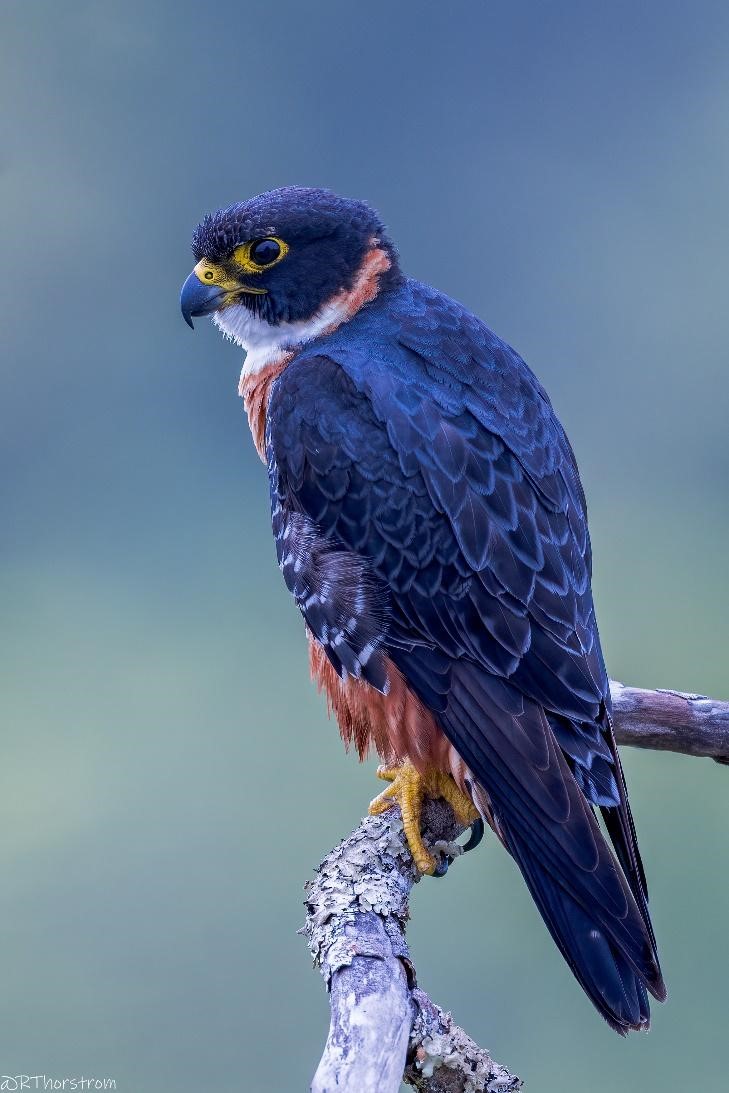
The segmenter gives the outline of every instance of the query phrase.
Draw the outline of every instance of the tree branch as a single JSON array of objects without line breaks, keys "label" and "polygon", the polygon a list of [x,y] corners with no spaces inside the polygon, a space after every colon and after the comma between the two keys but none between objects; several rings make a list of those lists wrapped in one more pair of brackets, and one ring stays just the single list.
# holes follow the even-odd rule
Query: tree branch
[{"label": "tree branch", "polygon": [[[331,1018],[328,1040],[310,1090],[316,1093],[398,1093],[402,1080],[425,1093],[510,1093],[521,1088],[522,1082],[475,1043],[416,986],[415,972],[404,937],[411,888],[419,879],[405,840],[399,810],[395,807],[385,815],[365,818],[355,831],[328,855],[307,887],[305,932],[314,961],[320,969],[330,994]],[[611,682],[616,737],[619,743],[638,747],[669,750],[729,763],[729,703],[673,691],[647,691]],[[434,851],[455,856],[461,851],[454,840],[462,833],[445,801],[426,801],[423,836]]]},{"label": "tree branch", "polygon": [[729,702],[723,702],[700,695],[669,690],[647,690],[628,687],[616,681],[610,681],[615,723],[615,734],[619,744],[659,750],[668,750],[688,755],[713,758],[718,762],[729,763]]},{"label": "tree branch", "polygon": [[[305,932],[311,951],[330,992],[331,1022],[326,1047],[310,1090],[317,1093],[397,1093],[403,1080],[428,1093],[510,1093],[521,1088],[521,1081],[491,1059],[487,1051],[480,1048],[418,989],[404,934],[411,888],[419,879],[405,839],[399,809],[394,808],[385,815],[364,818],[356,830],[328,855],[307,887]],[[449,806],[442,801],[428,801],[424,809],[424,836],[435,851],[458,852],[452,842],[462,830],[455,822]]]}]

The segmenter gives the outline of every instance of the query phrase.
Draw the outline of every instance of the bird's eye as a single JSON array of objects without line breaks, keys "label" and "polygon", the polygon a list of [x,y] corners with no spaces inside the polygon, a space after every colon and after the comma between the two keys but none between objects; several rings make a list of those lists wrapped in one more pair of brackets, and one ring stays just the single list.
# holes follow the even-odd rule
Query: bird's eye
[{"label": "bird's eye", "polygon": [[205,279],[212,280],[214,275],[212,271],[209,270],[204,273]]},{"label": "bird's eye", "polygon": [[271,236],[250,241],[241,244],[233,252],[232,258],[243,274],[258,273],[267,270],[285,258],[289,249],[285,241],[279,238]]},{"label": "bird's eye", "polygon": [[251,245],[249,254],[251,259],[259,266],[264,267],[272,264],[277,261],[281,254],[281,245],[277,240],[269,238],[256,241]]}]

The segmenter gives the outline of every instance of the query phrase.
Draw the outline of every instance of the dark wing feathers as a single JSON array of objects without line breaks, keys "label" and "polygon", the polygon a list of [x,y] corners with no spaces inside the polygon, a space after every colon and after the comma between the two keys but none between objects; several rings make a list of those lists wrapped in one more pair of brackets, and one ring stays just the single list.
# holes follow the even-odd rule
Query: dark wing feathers
[{"label": "dark wing feathers", "polygon": [[382,647],[387,625],[386,593],[365,560],[352,551],[339,548],[324,536],[310,517],[275,504],[272,511],[272,522],[279,565],[285,581],[311,632],[319,642],[336,671],[345,679],[348,675],[363,679],[382,692],[387,690],[388,682]]},{"label": "dark wing feathers", "polygon": [[[417,285],[385,342],[340,344],[295,358],[275,384],[270,404],[268,440],[273,511],[303,514],[324,541],[324,556],[351,554],[359,560],[358,582],[372,592],[352,632],[335,627],[317,602],[315,624],[298,574],[295,595],[311,628],[328,636],[328,654],[337,670],[358,671],[382,690],[382,651],[395,663],[417,695],[438,715],[443,728],[489,797],[506,845],[519,864],[552,933],[578,978],[610,1023],[621,1031],[647,1021],[644,982],[659,998],[663,989],[647,911],[645,881],[610,723],[609,686],[599,642],[590,587],[591,556],[583,494],[572,451],[541,387],[521,359],[459,306]],[[590,805],[600,806],[629,887],[605,844]],[[344,634],[333,647],[331,633]]]},{"label": "dark wing feathers", "polygon": [[549,864],[550,871],[586,910],[596,911],[600,927],[614,940],[621,943],[640,970],[646,958],[639,911],[601,835],[592,810],[570,774],[567,763],[555,741],[541,707],[518,694],[512,686],[499,681],[499,687],[522,700],[518,709],[507,704],[495,691],[491,678],[463,661],[452,672],[449,701],[444,720],[460,732],[465,740],[463,759],[475,769],[489,769],[489,795],[501,825],[536,849],[540,862]]}]

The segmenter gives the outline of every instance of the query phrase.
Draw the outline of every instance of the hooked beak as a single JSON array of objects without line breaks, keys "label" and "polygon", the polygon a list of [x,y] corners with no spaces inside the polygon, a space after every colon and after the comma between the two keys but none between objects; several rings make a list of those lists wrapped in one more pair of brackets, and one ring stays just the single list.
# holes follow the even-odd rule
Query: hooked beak
[{"label": "hooked beak", "polygon": [[181,291],[180,304],[183,317],[190,328],[194,329],[192,318],[206,315],[218,310],[228,293],[221,287],[214,285],[207,285],[202,282],[194,270],[185,281]]}]

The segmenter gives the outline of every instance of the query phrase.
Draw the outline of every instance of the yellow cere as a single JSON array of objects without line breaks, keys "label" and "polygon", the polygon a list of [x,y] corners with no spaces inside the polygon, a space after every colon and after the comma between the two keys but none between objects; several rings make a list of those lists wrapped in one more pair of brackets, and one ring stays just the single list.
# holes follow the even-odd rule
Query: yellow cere
[{"label": "yellow cere", "polygon": [[238,278],[238,274],[255,274],[264,272],[280,262],[288,252],[288,245],[280,238],[267,236],[279,245],[279,253],[273,261],[265,264],[257,263],[251,256],[251,249],[258,240],[253,240],[240,245],[233,252],[232,259],[222,264],[203,259],[198,262],[194,268],[194,273],[203,284],[217,287],[228,293],[239,293],[264,294],[268,291],[264,288],[242,283]]},{"label": "yellow cere", "polygon": [[237,293],[244,291],[259,294],[265,293],[266,289],[243,285],[232,275],[230,270],[220,264],[211,262],[206,259],[201,259],[194,268],[194,273],[203,284],[217,287],[226,292]]}]

